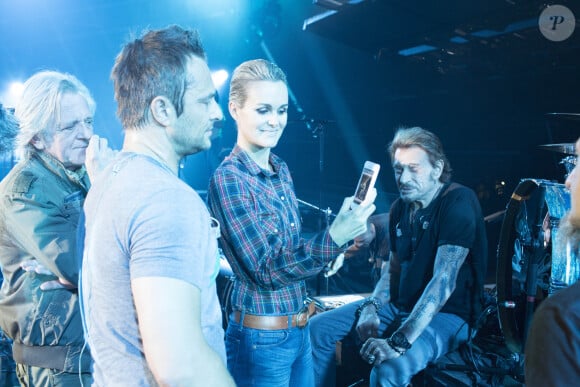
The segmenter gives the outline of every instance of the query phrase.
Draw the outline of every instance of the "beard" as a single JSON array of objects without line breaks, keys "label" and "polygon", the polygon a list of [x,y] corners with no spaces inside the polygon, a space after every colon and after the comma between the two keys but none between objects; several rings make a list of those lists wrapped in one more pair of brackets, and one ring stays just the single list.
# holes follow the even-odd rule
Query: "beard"
[{"label": "beard", "polygon": [[569,212],[560,220],[558,230],[557,239],[556,243],[560,244],[560,247],[565,247],[568,243],[572,250],[578,252],[580,249],[580,218],[572,217],[570,212]]}]

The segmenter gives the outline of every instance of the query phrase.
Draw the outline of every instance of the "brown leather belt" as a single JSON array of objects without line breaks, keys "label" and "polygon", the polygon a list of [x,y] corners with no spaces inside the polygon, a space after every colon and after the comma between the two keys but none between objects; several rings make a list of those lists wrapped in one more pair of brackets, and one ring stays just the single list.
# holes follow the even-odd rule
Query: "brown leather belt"
[{"label": "brown leather belt", "polygon": [[[295,327],[304,328],[307,324],[310,317],[315,312],[315,305],[313,302],[307,305],[296,314],[292,315],[273,316],[271,315],[260,315],[244,314],[244,318],[242,324],[244,327],[262,330],[279,330],[288,329],[290,326]],[[234,322],[240,323],[241,315],[241,311],[234,311],[231,317]],[[291,326],[289,322],[291,317]]]}]

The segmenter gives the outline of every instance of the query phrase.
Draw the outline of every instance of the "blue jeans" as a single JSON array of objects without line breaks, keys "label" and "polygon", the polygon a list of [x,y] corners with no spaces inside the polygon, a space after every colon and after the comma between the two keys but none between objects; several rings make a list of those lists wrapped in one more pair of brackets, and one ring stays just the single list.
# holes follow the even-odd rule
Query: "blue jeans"
[{"label": "blue jeans", "polygon": [[[450,351],[455,349],[468,338],[469,329],[464,320],[454,314],[438,313],[434,318],[429,326],[413,344],[412,348],[400,357],[386,361],[373,368],[370,379],[370,386],[406,386],[413,376],[425,368],[431,362]],[[356,325],[355,311],[364,300],[361,300],[315,316],[310,320],[313,351],[314,370],[316,386],[335,387],[336,383],[336,342],[344,339]],[[379,336],[390,326],[401,313],[394,305],[389,304],[380,309],[379,315],[381,322],[379,330]]]},{"label": "blue jeans", "polygon": [[261,330],[244,327],[230,319],[226,333],[226,346],[228,369],[232,375],[238,387],[250,386],[257,387],[287,387],[299,386],[309,387],[314,386],[314,379],[309,324],[302,328],[292,328],[281,330]]}]

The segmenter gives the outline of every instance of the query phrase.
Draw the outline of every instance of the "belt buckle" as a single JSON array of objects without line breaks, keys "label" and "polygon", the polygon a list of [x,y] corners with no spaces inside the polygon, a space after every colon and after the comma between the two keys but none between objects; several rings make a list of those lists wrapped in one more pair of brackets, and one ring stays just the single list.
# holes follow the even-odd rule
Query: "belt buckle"
[{"label": "belt buckle", "polygon": [[315,306],[313,302],[312,302],[305,305],[304,306],[298,313],[296,317],[296,323],[297,327],[302,328],[304,328],[307,324],[309,320],[310,315],[312,314],[310,310],[313,310]]}]

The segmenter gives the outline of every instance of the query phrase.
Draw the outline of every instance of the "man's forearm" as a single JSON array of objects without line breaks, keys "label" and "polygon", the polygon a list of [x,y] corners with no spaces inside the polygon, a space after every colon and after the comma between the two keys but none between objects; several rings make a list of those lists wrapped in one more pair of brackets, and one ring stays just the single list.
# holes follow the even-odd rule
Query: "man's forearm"
[{"label": "man's forearm", "polygon": [[409,342],[413,343],[430,323],[435,315],[439,312],[449,297],[444,295],[446,292],[442,291],[441,286],[444,286],[438,281],[432,280],[421,296],[408,317],[398,330],[403,333]]},{"label": "man's forearm", "polygon": [[397,253],[391,252],[387,263],[388,267],[383,267],[381,277],[377,283],[373,292],[373,296],[379,299],[382,305],[384,305],[391,301],[392,297],[396,297],[396,292],[398,288],[400,273],[400,265]]},{"label": "man's forearm", "polygon": [[380,278],[376,285],[374,290],[372,296],[378,299],[381,303],[381,305],[385,305],[391,300],[390,293],[390,286],[391,274],[388,269],[384,268]]}]

